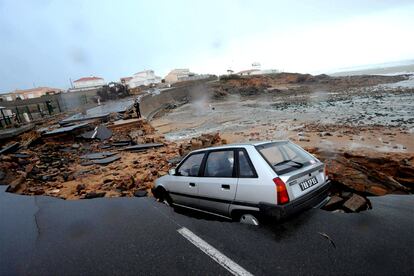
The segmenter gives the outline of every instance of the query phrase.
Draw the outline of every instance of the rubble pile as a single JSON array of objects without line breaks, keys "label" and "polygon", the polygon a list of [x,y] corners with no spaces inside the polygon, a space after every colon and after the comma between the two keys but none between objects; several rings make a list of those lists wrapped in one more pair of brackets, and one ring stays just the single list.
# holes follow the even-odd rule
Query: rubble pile
[{"label": "rubble pile", "polygon": [[144,196],[151,191],[155,179],[168,173],[169,169],[190,151],[197,148],[227,143],[217,134],[206,134],[199,137],[177,143],[167,142],[162,135],[157,134],[152,126],[143,119],[133,119],[113,121],[105,124],[87,123],[88,129],[65,130],[62,134],[61,128],[49,130],[50,135],[41,135],[39,131],[28,132],[20,136],[19,142],[14,142],[8,147],[2,147],[7,150],[0,155],[0,183],[10,185],[7,191],[27,195],[46,195],[58,197],[65,199],[87,199],[100,197]]},{"label": "rubble pile", "polygon": [[187,155],[190,152],[197,149],[219,145],[227,144],[226,140],[221,138],[218,132],[217,134],[203,134],[200,136],[196,138],[192,138],[189,143],[185,143],[180,145],[179,150],[180,155],[183,156]]},{"label": "rubble pile", "polygon": [[366,196],[380,196],[388,194],[412,194],[414,190],[414,154],[408,153],[383,153],[379,152],[373,153],[352,153],[344,151],[338,151],[338,152],[322,150],[317,148],[305,148],[326,164],[329,177],[334,185],[332,192],[332,197],[325,208],[328,210],[342,210],[348,212],[353,212],[368,209],[370,205]]}]

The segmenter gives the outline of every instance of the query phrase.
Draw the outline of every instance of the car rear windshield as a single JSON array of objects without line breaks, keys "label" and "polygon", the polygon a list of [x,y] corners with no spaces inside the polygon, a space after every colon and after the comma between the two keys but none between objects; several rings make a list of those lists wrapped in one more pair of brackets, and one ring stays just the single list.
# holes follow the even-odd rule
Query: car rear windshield
[{"label": "car rear windshield", "polygon": [[285,174],[307,166],[317,162],[312,156],[302,149],[294,144],[287,141],[281,142],[275,142],[262,145],[256,146],[257,149],[265,159],[272,167],[278,175]]}]

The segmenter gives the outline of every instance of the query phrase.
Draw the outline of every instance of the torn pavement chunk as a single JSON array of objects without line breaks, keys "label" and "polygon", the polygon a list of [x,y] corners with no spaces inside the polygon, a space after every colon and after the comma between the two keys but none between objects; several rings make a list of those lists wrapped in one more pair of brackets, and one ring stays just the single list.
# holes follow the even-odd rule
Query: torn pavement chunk
[{"label": "torn pavement chunk", "polygon": [[116,154],[112,152],[99,152],[97,153],[92,153],[83,155],[79,158],[84,159],[88,159],[92,160],[97,159],[102,159],[111,156],[112,156]]},{"label": "torn pavement chunk", "polygon": [[132,151],[136,151],[151,148],[161,147],[165,145],[158,143],[149,143],[147,144],[142,144],[131,146],[129,146],[123,149],[123,150]]},{"label": "torn pavement chunk", "polygon": [[78,124],[65,127],[58,128],[44,133],[43,132],[43,136],[50,136],[55,135],[72,132],[73,131],[82,128],[86,127],[89,124],[87,123],[81,123],[83,124]]},{"label": "torn pavement chunk", "polygon": [[107,128],[106,126],[102,125],[95,127],[94,130],[88,131],[82,134],[81,135],[82,138],[89,139],[98,139],[102,141],[108,139],[112,136],[112,131]]},{"label": "torn pavement chunk", "polygon": [[0,151],[0,155],[3,154],[11,153],[17,151],[20,145],[17,141],[16,143],[11,144],[2,148]]},{"label": "torn pavement chunk", "polygon": [[106,165],[115,161],[119,160],[121,157],[118,155],[114,155],[116,156],[106,157],[108,158],[96,159],[92,160],[93,163],[96,164],[102,165]]},{"label": "torn pavement chunk", "polygon": [[128,141],[115,141],[117,142],[114,142],[113,141],[112,146],[119,147],[131,145],[129,144],[132,142]]},{"label": "torn pavement chunk", "polygon": [[353,194],[351,198],[346,201],[343,206],[347,209],[353,212],[356,212],[365,208],[367,208],[367,200],[363,197],[356,194]]}]

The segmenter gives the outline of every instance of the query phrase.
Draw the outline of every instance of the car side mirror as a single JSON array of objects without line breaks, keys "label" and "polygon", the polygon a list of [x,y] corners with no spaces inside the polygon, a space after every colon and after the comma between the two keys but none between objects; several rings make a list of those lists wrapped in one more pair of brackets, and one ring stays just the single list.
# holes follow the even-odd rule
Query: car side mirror
[{"label": "car side mirror", "polygon": [[172,169],[169,170],[169,175],[176,175],[176,171],[174,168]]}]

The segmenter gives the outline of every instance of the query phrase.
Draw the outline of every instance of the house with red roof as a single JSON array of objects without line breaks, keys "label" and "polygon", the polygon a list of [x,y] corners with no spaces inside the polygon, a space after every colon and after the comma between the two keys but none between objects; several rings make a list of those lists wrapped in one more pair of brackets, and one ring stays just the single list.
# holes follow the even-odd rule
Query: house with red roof
[{"label": "house with red roof", "polygon": [[104,79],[99,77],[93,76],[89,77],[84,77],[73,81],[73,87],[76,88],[89,88],[102,86],[107,84],[106,83]]}]

